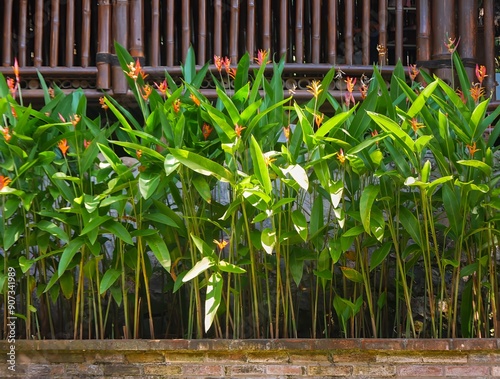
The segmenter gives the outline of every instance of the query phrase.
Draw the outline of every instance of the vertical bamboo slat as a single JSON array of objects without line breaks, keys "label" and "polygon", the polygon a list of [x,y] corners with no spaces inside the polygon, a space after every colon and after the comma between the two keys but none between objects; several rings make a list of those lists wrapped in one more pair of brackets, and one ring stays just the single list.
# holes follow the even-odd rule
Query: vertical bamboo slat
[{"label": "vertical bamboo slat", "polygon": [[[387,49],[387,0],[379,0],[379,43],[381,50],[379,51],[383,51]],[[380,55],[379,56],[379,64],[386,64],[387,54],[385,53]]]},{"label": "vertical bamboo slat", "polygon": [[222,54],[222,0],[215,0],[214,5],[214,55],[221,56]]},{"label": "vertical bamboo slat", "polygon": [[280,58],[283,56],[287,57],[288,47],[288,27],[289,29],[288,20],[288,0],[282,0],[280,4],[280,44],[279,48]]},{"label": "vertical bamboo slat", "polygon": [[153,67],[157,67],[160,63],[160,54],[159,50],[160,46],[160,17],[159,0],[152,0],[151,5],[151,11],[152,15],[151,24],[151,40],[150,44],[151,48],[151,54],[150,65]]},{"label": "vertical bamboo slat", "polygon": [[256,18],[255,13],[255,0],[249,0],[247,7],[247,33],[246,48],[250,55],[255,54],[255,22]]},{"label": "vertical bamboo slat", "polygon": [[19,24],[18,37],[19,35],[18,44],[18,60],[20,66],[26,66],[27,60],[26,34],[27,32],[27,0],[20,0]]},{"label": "vertical bamboo slat", "polygon": [[[458,50],[460,55],[463,60],[473,60],[476,55],[477,33],[477,0],[459,0],[458,7],[459,16],[458,21],[458,35],[461,36],[460,43],[458,46]],[[466,67],[470,80],[473,81],[474,77],[474,68]]]},{"label": "vertical bamboo slat", "polygon": [[312,19],[312,63],[320,63],[320,54],[321,32],[321,0],[313,0]]},{"label": "vertical bamboo slat", "polygon": [[346,0],[345,5],[345,64],[349,65],[353,65],[354,41],[353,34],[354,24],[353,26],[354,18],[354,0]]},{"label": "vertical bamboo slat", "polygon": [[[114,0],[113,13],[113,18],[116,20],[124,20],[120,22],[113,22],[113,36],[114,40],[125,48],[128,48],[128,0]],[[127,94],[128,86],[120,65],[117,63],[112,64],[112,84],[113,92],[117,94]]]},{"label": "vertical bamboo slat", "polygon": [[231,0],[231,11],[230,30],[231,30],[229,38],[229,55],[232,61],[235,62],[238,60],[238,48],[239,26],[239,0]]},{"label": "vertical bamboo slat", "polygon": [[190,32],[191,34],[190,25],[190,0],[183,0],[182,3],[182,51],[181,60],[185,59],[187,53],[190,46]]},{"label": "vertical bamboo slat", "polygon": [[111,0],[100,0],[98,4],[98,29],[97,33],[98,39],[98,58],[96,63],[97,69],[97,88],[104,89],[110,89],[110,64],[109,60],[110,56],[111,14]]},{"label": "vertical bamboo slat", "polygon": [[[483,7],[484,5],[484,20],[485,60],[485,64],[488,75],[485,80],[486,91],[486,95],[489,95],[491,90],[495,93],[495,46],[494,13],[494,0],[484,0]],[[495,320],[496,324],[500,323],[500,316],[497,315],[497,320]],[[494,329],[498,332],[498,328]]]},{"label": "vertical bamboo slat", "polygon": [[130,46],[129,50],[130,54],[134,57],[144,57],[143,32],[144,26],[143,21],[144,19],[143,0],[131,0],[130,5]]},{"label": "vertical bamboo slat", "polygon": [[207,33],[206,4],[206,0],[199,0],[199,14],[200,20],[199,18],[198,33],[198,44],[197,59],[199,65],[203,65],[207,59],[206,55]]},{"label": "vertical bamboo slat", "polygon": [[296,63],[303,63],[304,59],[304,5],[303,0],[296,0],[296,23],[295,27],[296,31],[295,49]]},{"label": "vertical bamboo slat", "polygon": [[13,0],[7,0],[4,4],[4,23],[3,46],[3,65],[8,66],[12,65],[12,12]]},{"label": "vertical bamboo slat", "polygon": [[263,32],[262,37],[263,49],[266,50],[270,50],[271,48],[271,1],[269,0],[263,0]]},{"label": "vertical bamboo slat", "polygon": [[82,24],[81,57],[81,67],[88,67],[89,63],[90,48],[90,44],[91,28],[90,30],[91,13],[90,0],[82,0]]},{"label": "vertical bamboo slat", "polygon": [[395,39],[395,64],[400,58],[403,63],[403,5],[403,0],[396,0],[396,23],[395,28],[396,26]]},{"label": "vertical bamboo slat", "polygon": [[55,68],[58,64],[58,60],[59,38],[60,16],[60,7],[59,0],[52,0],[51,7],[51,23],[50,46],[50,66]]},{"label": "vertical bamboo slat", "polygon": [[328,20],[329,18],[328,27],[328,60],[330,64],[335,65],[336,63],[336,59],[337,55],[336,51],[337,47],[337,14],[338,10],[337,5],[337,0],[329,0],[328,11]]},{"label": "vertical bamboo slat", "polygon": [[35,24],[34,29],[35,33],[34,40],[34,66],[39,68],[42,64],[42,54],[43,32],[43,0],[36,0],[35,9]]},{"label": "vertical bamboo slat", "polygon": [[430,37],[431,31],[431,22],[430,13],[429,0],[417,0],[417,43],[417,61],[429,61],[431,56],[431,41]]},{"label": "vertical bamboo slat", "polygon": [[174,33],[174,10],[175,12],[174,0],[167,0],[167,11],[166,34],[166,66],[174,66],[174,50],[175,46]]},{"label": "vertical bamboo slat", "polygon": [[67,20],[66,25],[66,38],[65,65],[68,67],[72,67],[74,63],[74,45],[75,23],[75,9],[74,0],[67,0],[67,7],[66,16]]},{"label": "vertical bamboo slat", "polygon": [[362,65],[370,65],[370,33],[371,29],[370,20],[370,0],[363,0],[362,11]]}]

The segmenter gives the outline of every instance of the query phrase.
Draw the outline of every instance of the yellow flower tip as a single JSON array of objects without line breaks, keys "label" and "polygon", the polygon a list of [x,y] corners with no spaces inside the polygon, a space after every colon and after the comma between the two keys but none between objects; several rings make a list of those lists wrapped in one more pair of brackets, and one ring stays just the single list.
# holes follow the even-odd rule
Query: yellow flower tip
[{"label": "yellow flower tip", "polygon": [[195,105],[199,107],[201,103],[199,99],[193,94],[191,93],[189,97],[190,97],[190,98],[193,102]]},{"label": "yellow flower tip", "polygon": [[241,134],[244,129],[246,129],[246,127],[241,126],[237,124],[235,124],[235,132],[237,136],[237,137],[241,137]]},{"label": "yellow flower tip", "polygon": [[346,155],[345,157],[342,147],[339,151],[339,152],[336,153],[337,157],[337,158],[341,164],[344,164],[346,159]]},{"label": "yellow flower tip", "polygon": [[416,133],[418,129],[425,127],[425,125],[421,123],[420,124],[416,118],[412,118],[412,120],[410,122],[411,127],[415,133]]},{"label": "yellow flower tip", "polygon": [[258,56],[254,58],[256,62],[259,66],[270,63],[269,59],[268,61],[267,59],[269,54],[267,50],[259,49],[257,55]]},{"label": "yellow flower tip", "polygon": [[476,152],[480,151],[481,150],[477,148],[476,142],[475,142],[471,144],[467,144],[466,147],[468,149],[469,155],[473,158]]},{"label": "yellow flower tip", "polygon": [[212,241],[217,245],[218,249],[222,251],[228,244],[228,241],[224,240],[219,241],[215,239]]},{"label": "yellow flower tip", "polygon": [[320,82],[316,80],[313,80],[310,85],[307,86],[308,92],[312,94],[314,96],[312,97],[318,98],[319,95],[322,91]]}]

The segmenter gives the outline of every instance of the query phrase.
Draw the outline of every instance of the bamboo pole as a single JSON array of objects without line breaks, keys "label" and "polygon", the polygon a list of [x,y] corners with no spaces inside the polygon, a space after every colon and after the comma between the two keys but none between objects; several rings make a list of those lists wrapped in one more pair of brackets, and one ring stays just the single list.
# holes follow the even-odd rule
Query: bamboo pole
[{"label": "bamboo pole", "polygon": [[230,26],[229,47],[229,55],[232,61],[235,62],[238,60],[238,48],[239,26],[239,0],[231,0],[231,10],[230,14],[231,14]]},{"label": "bamboo pole", "polygon": [[289,26],[288,21],[288,1],[282,0],[280,3],[280,45],[279,49],[280,57],[285,56],[287,62],[288,50],[288,30]]},{"label": "bamboo pole", "polygon": [[174,0],[167,0],[167,11],[166,34],[166,66],[173,66],[175,57],[174,56],[175,41],[174,38],[174,10],[175,12]]},{"label": "bamboo pole", "polygon": [[[494,0],[484,0],[483,7],[484,5],[484,24],[485,60],[485,64],[488,75],[485,80],[486,94],[489,95],[492,90],[495,97],[495,41],[494,18]],[[496,322],[497,328],[495,328],[497,334],[499,333],[500,323],[500,313],[498,313]],[[497,295],[497,301],[500,299]]]},{"label": "bamboo pole", "polygon": [[26,66],[27,60],[27,48],[26,44],[27,22],[27,10],[28,0],[20,0],[19,24],[18,37],[19,35],[18,44],[18,59],[20,67]]},{"label": "bamboo pole", "polygon": [[[461,36],[460,43],[458,49],[460,56],[465,63],[470,60],[474,61],[477,56],[476,52],[477,38],[477,25],[478,19],[477,8],[477,0],[459,0],[458,9],[458,35]],[[474,68],[469,65],[466,65],[466,70],[471,82],[474,80]]]},{"label": "bamboo pole", "polygon": [[396,26],[395,37],[395,64],[400,58],[403,62],[403,0],[396,0],[396,21],[395,28]]},{"label": "bamboo pole", "polygon": [[222,54],[222,0],[215,0],[214,5],[214,55],[221,56]]},{"label": "bamboo pole", "polygon": [[13,0],[6,0],[4,4],[4,23],[3,46],[3,65],[8,66],[12,66],[12,14]]},{"label": "bamboo pole", "polygon": [[72,67],[74,63],[74,45],[75,23],[75,7],[74,0],[68,0],[66,4],[66,37],[65,60],[65,65],[68,67]]},{"label": "bamboo pole", "polygon": [[378,48],[379,52],[379,64],[383,65],[387,64],[387,12],[388,14],[387,5],[387,0],[379,0],[379,44]]},{"label": "bamboo pole", "polygon": [[353,64],[354,42],[353,34],[354,24],[354,0],[346,0],[345,5],[345,53],[345,62],[348,66]]},{"label": "bamboo pole", "polygon": [[58,64],[59,37],[60,19],[60,7],[59,0],[52,0],[51,5],[51,23],[50,28],[51,26],[50,43],[50,66],[55,68]]},{"label": "bamboo pole", "polygon": [[303,63],[304,59],[304,5],[303,0],[296,0],[296,27],[295,25],[296,32],[296,38],[295,45],[296,49],[295,54],[297,63]]},{"label": "bamboo pole", "polygon": [[152,67],[157,67],[160,63],[160,50],[159,52],[160,44],[160,15],[159,0],[152,0],[151,5],[151,23],[152,27],[151,32],[151,59],[150,63]]},{"label": "bamboo pole", "polygon": [[371,17],[370,12],[370,0],[363,0],[362,9],[362,65],[370,65],[370,35],[371,31],[370,18]]},{"label": "bamboo pole", "polygon": [[[114,0],[113,5],[113,18],[116,20],[121,20],[121,22],[113,22],[113,36],[114,40],[126,49],[128,48],[128,10],[129,0]],[[128,87],[126,79],[120,65],[116,61],[112,66],[112,86],[114,94],[127,94]]]},{"label": "bamboo pole", "polygon": [[263,0],[263,32],[262,36],[263,40],[262,41],[264,50],[270,50],[271,48],[271,4],[270,0]]},{"label": "bamboo pole", "polygon": [[[456,38],[455,27],[455,18],[449,15],[455,15],[455,1],[453,0],[432,1],[432,31],[433,41],[432,60],[445,61],[450,62],[447,66],[451,66],[451,59],[450,54],[446,45],[450,39],[453,40]],[[451,81],[452,76],[449,68],[444,69],[439,69],[435,71],[435,74],[444,79],[445,78]],[[454,45],[456,45],[458,38],[457,38]]]},{"label": "bamboo pole", "polygon": [[188,50],[190,46],[191,31],[190,24],[190,0],[183,0],[182,3],[182,9],[181,7],[182,13],[182,52],[181,59],[185,59],[187,55]]},{"label": "bamboo pole", "polygon": [[248,53],[251,55],[255,53],[255,24],[256,20],[255,11],[255,0],[249,0],[247,7],[247,38],[246,45]]},{"label": "bamboo pole", "polygon": [[431,57],[431,41],[430,37],[431,31],[431,22],[429,0],[417,0],[416,7],[417,5],[417,61],[429,61]]},{"label": "bamboo pole", "polygon": [[329,0],[328,13],[328,47],[328,60],[332,65],[336,65],[337,54],[336,49],[337,51],[337,23],[338,9],[337,0]]},{"label": "bamboo pole", "polygon": [[197,58],[198,64],[202,65],[206,62],[207,58],[206,54],[207,36],[207,23],[206,14],[207,10],[206,5],[206,0],[199,0],[199,14],[200,20],[199,18],[198,33],[198,45]]},{"label": "bamboo pole", "polygon": [[320,59],[321,30],[321,0],[313,0],[312,8],[312,63],[319,63]]},{"label": "bamboo pole", "polygon": [[97,88],[108,89],[110,88],[110,46],[111,24],[110,25],[111,17],[111,0],[100,0],[98,4],[98,49],[96,66],[98,71],[97,76]]},{"label": "bamboo pole", "polygon": [[135,58],[139,57],[142,58],[144,57],[144,47],[143,43],[144,39],[144,19],[143,0],[131,0],[130,5],[130,46],[129,51],[131,55]]},{"label": "bamboo pole", "polygon": [[88,67],[89,63],[90,47],[90,41],[91,31],[90,27],[91,21],[91,9],[90,0],[82,0],[82,29],[81,52],[81,67]]},{"label": "bamboo pole", "polygon": [[34,29],[35,33],[34,40],[34,66],[39,68],[42,64],[42,54],[43,32],[43,0],[36,0],[35,7],[35,22]]}]

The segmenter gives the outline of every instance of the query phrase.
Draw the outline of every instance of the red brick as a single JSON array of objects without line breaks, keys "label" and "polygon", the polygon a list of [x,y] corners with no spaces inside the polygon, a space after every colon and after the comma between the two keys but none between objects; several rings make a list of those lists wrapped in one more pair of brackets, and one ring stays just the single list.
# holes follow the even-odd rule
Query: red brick
[{"label": "red brick", "polygon": [[446,376],[461,377],[468,377],[475,376],[490,375],[490,368],[486,366],[446,366],[445,373],[446,371]]},{"label": "red brick", "polygon": [[272,363],[276,362],[277,363],[288,362],[289,360],[288,354],[286,352],[274,351],[267,351],[261,352],[250,352],[247,354],[248,362],[255,363]]},{"label": "red brick", "polygon": [[306,362],[321,362],[325,363],[332,362],[332,358],[330,354],[325,352],[309,351],[297,351],[293,352],[289,352],[289,359],[291,363]]},{"label": "red brick", "polygon": [[334,352],[332,355],[332,359],[334,363],[368,363],[376,361],[376,354],[368,352],[362,351],[347,351],[343,352]]},{"label": "red brick", "polygon": [[427,351],[432,350],[445,351],[450,350],[450,340],[434,339],[409,339],[406,343],[406,350],[419,351]]},{"label": "red brick", "polygon": [[314,349],[319,350],[350,350],[359,349],[363,346],[360,339],[318,339],[316,340],[312,340],[314,343]]},{"label": "red brick", "polygon": [[496,339],[454,339],[452,345],[454,350],[497,350],[498,344]]},{"label": "red brick", "polygon": [[491,375],[494,377],[500,377],[500,366],[493,366],[491,369]]},{"label": "red brick", "polygon": [[452,354],[444,354],[434,353],[423,357],[423,363],[435,363],[448,364],[452,363],[459,364],[465,364],[469,361],[467,355],[460,352],[456,352]]},{"label": "red brick", "polygon": [[372,377],[393,376],[396,372],[396,367],[393,365],[377,365],[357,365],[353,366],[353,376],[365,376]]},{"label": "red brick", "polygon": [[269,375],[299,375],[299,376],[304,374],[305,369],[303,366],[291,365],[270,365],[266,366],[266,373]]},{"label": "red brick", "polygon": [[229,370],[231,375],[238,375],[259,374],[265,374],[265,367],[262,365],[249,364],[247,365],[238,365],[230,366]]},{"label": "red brick", "polygon": [[182,371],[182,366],[178,365],[158,364],[152,364],[148,365],[144,365],[144,374],[147,375],[151,375],[164,376],[168,377],[172,375],[180,375]]},{"label": "red brick", "polygon": [[195,364],[197,365],[183,365],[182,370],[183,375],[207,376],[224,376],[224,366],[220,365]]},{"label": "red brick", "polygon": [[376,339],[366,339],[361,342],[363,349],[370,350],[398,350],[400,351],[404,349],[404,340],[398,340]]},{"label": "red brick", "polygon": [[398,367],[398,375],[403,376],[415,376],[419,377],[428,376],[442,376],[444,373],[444,366],[426,365],[406,365]]}]

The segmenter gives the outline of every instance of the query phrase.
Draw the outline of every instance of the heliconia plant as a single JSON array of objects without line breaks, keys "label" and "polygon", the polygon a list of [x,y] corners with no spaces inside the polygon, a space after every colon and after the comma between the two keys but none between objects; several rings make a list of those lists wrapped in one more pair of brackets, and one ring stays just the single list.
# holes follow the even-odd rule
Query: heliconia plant
[{"label": "heliconia plant", "polygon": [[[0,76],[0,111],[4,116],[0,145],[0,248],[3,270],[0,277],[4,306],[7,302],[7,275],[9,267],[16,268],[17,313],[24,321],[24,338],[58,338],[62,319],[68,326],[71,338],[211,337],[226,338],[335,337],[498,337],[498,259],[499,181],[497,148],[499,108],[489,112],[483,86],[485,67],[477,66],[472,84],[455,50],[450,54],[460,90],[412,65],[406,70],[398,63],[388,85],[376,66],[371,77],[354,78],[332,68],[322,79],[309,84],[310,101],[300,103],[294,99],[295,89],[283,90],[284,61],[273,62],[260,50],[254,64],[248,53],[236,63],[224,57],[214,57],[214,65],[197,66],[193,50],[189,50],[182,68],[182,82],[177,82],[167,73],[155,83],[122,46],[115,44],[116,54],[138,108],[132,112],[107,93],[100,99],[101,117],[88,118],[86,98],[79,89],[68,96],[39,77],[45,92],[45,106],[38,111],[22,104],[21,89]],[[328,90],[335,79],[345,81],[345,89],[338,100]],[[216,100],[208,100],[200,86],[207,79],[215,85]]]}]

